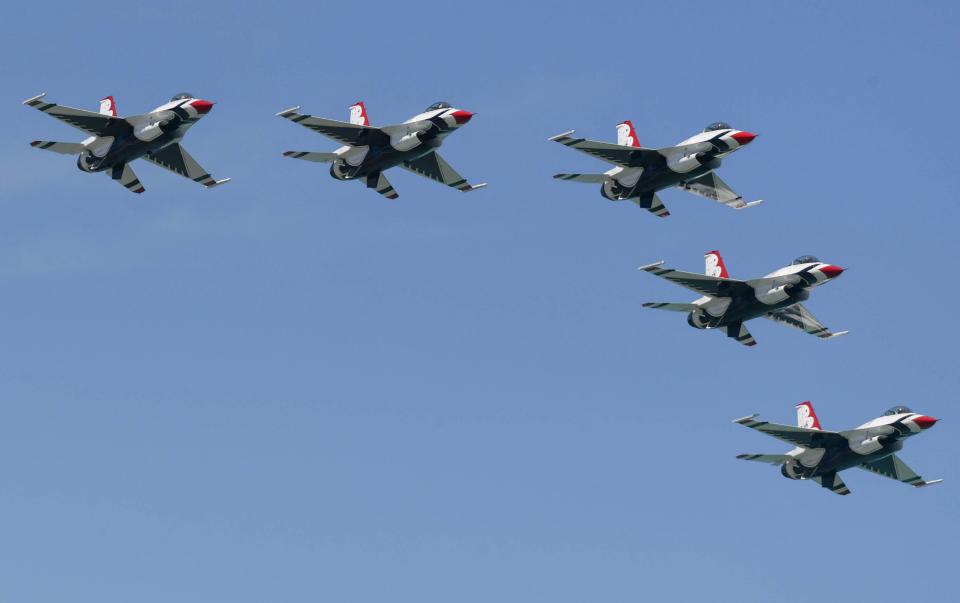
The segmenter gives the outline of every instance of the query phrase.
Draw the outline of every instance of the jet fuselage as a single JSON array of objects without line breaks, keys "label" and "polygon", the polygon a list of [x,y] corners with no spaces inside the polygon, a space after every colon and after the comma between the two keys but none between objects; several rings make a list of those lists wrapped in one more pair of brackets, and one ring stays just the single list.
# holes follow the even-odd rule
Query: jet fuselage
[{"label": "jet fuselage", "polygon": [[91,137],[83,141],[84,151],[78,156],[77,165],[80,170],[86,172],[98,172],[120,169],[126,164],[181,141],[189,128],[212,108],[213,102],[190,98],[185,98],[171,101],[147,114],[123,119],[117,118],[112,126],[113,130],[109,136]]},{"label": "jet fuselage", "polygon": [[331,163],[330,173],[333,178],[340,180],[375,178],[383,171],[420,158],[438,149],[448,135],[471,119],[473,114],[467,111],[451,108],[446,108],[426,111],[408,120],[399,126],[389,128],[388,135],[371,135],[369,144],[358,146],[344,146],[334,152],[340,157]]},{"label": "jet fuselage", "polygon": [[787,454],[795,459],[781,466],[781,473],[786,477],[792,479],[809,479],[817,476],[845,470],[883,459],[901,450],[905,439],[921,432],[936,423],[936,419],[910,411],[904,408],[905,412],[895,412],[873,420],[849,432],[842,433],[846,440],[846,445],[828,445],[822,448],[814,449],[797,448]]},{"label": "jet fuselage", "polygon": [[721,168],[723,158],[747,144],[755,138],[754,134],[726,127],[720,129],[704,131],[685,140],[677,145],[679,152],[653,160],[648,153],[644,167],[618,167],[606,172],[612,178],[601,185],[601,195],[610,200],[623,200],[650,197],[661,190],[684,184]]},{"label": "jet fuselage", "polygon": [[794,264],[769,274],[764,278],[787,277],[795,275],[797,282],[780,284],[767,288],[758,289],[750,286],[731,286],[728,297],[704,297],[693,302],[701,308],[689,312],[688,325],[700,329],[710,329],[738,325],[744,322],[794,305],[808,299],[811,289],[825,283],[839,275],[843,270],[835,266],[816,261]]},{"label": "jet fuselage", "polygon": [[442,139],[438,136],[423,139],[419,145],[411,150],[404,151],[398,150],[389,144],[374,144],[361,149],[366,150],[360,165],[352,166],[346,158],[340,159],[331,164],[330,172],[332,177],[338,180],[344,180],[361,179],[378,174],[383,171],[400,165],[405,162],[417,159],[439,148],[442,144]]}]

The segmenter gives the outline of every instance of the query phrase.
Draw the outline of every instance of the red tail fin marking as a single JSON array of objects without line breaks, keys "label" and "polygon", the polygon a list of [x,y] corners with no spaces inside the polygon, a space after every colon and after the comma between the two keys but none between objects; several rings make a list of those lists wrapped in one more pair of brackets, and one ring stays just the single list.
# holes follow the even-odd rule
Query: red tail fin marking
[{"label": "red tail fin marking", "polygon": [[704,254],[705,260],[705,273],[707,276],[711,276],[723,278],[729,278],[729,274],[722,258],[718,250],[713,250]]},{"label": "red tail fin marking", "polygon": [[796,406],[797,416],[797,427],[820,430],[821,426],[817,416],[810,401],[804,401]]}]

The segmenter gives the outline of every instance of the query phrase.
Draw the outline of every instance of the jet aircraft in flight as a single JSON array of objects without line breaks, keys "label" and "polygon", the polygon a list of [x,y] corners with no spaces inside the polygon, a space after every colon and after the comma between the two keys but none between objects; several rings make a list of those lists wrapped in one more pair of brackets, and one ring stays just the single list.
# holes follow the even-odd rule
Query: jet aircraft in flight
[{"label": "jet aircraft in flight", "polygon": [[83,172],[105,172],[133,193],[143,193],[145,189],[130,166],[130,162],[141,158],[210,188],[228,182],[229,178],[216,180],[193,159],[180,143],[189,128],[210,111],[214,103],[200,99],[189,93],[178,94],[168,102],[145,114],[118,118],[114,97],[109,96],[101,100],[99,113],[68,107],[46,102],[44,93],[24,101],[25,105],[31,106],[88,134],[88,138],[79,143],[44,141],[32,141],[31,146],[58,153],[78,156],[77,166]]},{"label": "jet aircraft in flight", "polygon": [[657,194],[661,190],[676,186],[689,192],[726,205],[735,209],[742,209],[756,205],[762,201],[746,202],[715,173],[727,155],[744,147],[755,139],[755,134],[734,129],[724,122],[711,123],[701,132],[674,146],[655,149],[641,147],[632,122],[628,120],[617,125],[618,144],[573,137],[574,131],[565,132],[549,139],[591,155],[616,166],[604,173],[557,173],[554,178],[568,181],[601,184],[601,196],[613,201],[628,200],[659,217],[667,217],[669,213]]},{"label": "jet aircraft in flight", "polygon": [[801,302],[807,300],[812,289],[834,279],[844,271],[842,267],[822,262],[812,256],[802,256],[792,263],[761,278],[748,280],[730,279],[719,250],[705,253],[705,275],[664,268],[661,261],[638,268],[702,294],[702,297],[690,303],[644,303],[643,307],[688,313],[688,324],[697,329],[725,328],[728,336],[747,346],[754,346],[756,342],[743,323],[760,316],[826,339],[845,335],[847,331],[832,333],[809,312]]},{"label": "jet aircraft in flight", "polygon": [[886,411],[883,415],[852,430],[837,432],[823,430],[810,401],[797,404],[797,427],[755,420],[756,414],[733,421],[796,446],[785,454],[740,454],[736,458],[779,465],[783,476],[795,480],[811,480],[840,495],[848,495],[850,491],[837,473],[855,466],[918,488],[939,483],[941,479],[926,481],[907,466],[897,455],[907,438],[927,430],[937,422],[935,418],[914,412],[904,406],[898,406]]},{"label": "jet aircraft in flight", "polygon": [[395,200],[399,195],[384,174],[387,169],[398,166],[419,175],[465,192],[483,188],[486,184],[471,185],[442,158],[437,151],[446,137],[471,120],[473,113],[453,107],[447,102],[436,102],[423,112],[400,124],[380,127],[371,127],[364,103],[358,102],[350,107],[350,123],[298,113],[299,106],[277,113],[282,117],[337,141],[345,145],[332,152],[286,151],[283,156],[321,163],[331,163],[330,175],[337,180],[358,180],[385,197]]}]

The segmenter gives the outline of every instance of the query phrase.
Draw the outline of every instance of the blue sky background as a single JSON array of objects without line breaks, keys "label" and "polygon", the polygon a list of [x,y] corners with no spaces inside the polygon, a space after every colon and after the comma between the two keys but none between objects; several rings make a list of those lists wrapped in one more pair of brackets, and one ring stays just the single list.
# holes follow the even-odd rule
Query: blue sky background
[{"label": "blue sky background", "polygon": [[[0,600],[45,603],[211,601],[465,602],[807,601],[811,598],[957,600],[956,543],[960,535],[956,433],[958,268],[955,133],[959,15],[956,3],[831,2],[675,3],[164,3],[99,5],[57,1],[21,4],[1,22],[0,259],[0,400]],[[728,159],[721,175],[742,195],[768,202],[742,213],[675,190],[661,195],[673,214],[666,221],[600,198],[597,187],[553,181],[557,171],[601,171],[604,164],[545,140],[569,128],[591,138],[615,140],[615,123],[631,117],[645,146],[668,146],[719,119],[760,134],[754,145]],[[184,141],[191,154],[228,185],[211,191],[139,161],[135,167],[148,192],[134,196],[101,175],[80,174],[72,159],[30,149],[30,139],[80,141],[82,134],[18,103],[44,90],[58,103],[95,110],[98,98],[113,93],[122,114],[144,113],[184,89],[219,103]],[[442,99],[478,114],[444,146],[443,154],[465,177],[491,186],[468,196],[397,170],[389,175],[402,197],[394,202],[328,176],[325,167],[281,158],[286,149],[329,151],[337,144],[273,116],[288,106],[343,120],[357,99],[365,100],[374,124],[396,123]],[[660,258],[675,268],[700,271],[703,251],[720,248],[733,277],[755,278],[809,252],[849,270],[807,304],[826,325],[852,335],[829,343],[765,321],[750,323],[759,345],[751,349],[687,326],[682,315],[642,310],[643,301],[686,301],[696,296],[635,269]],[[781,452],[789,447],[729,422],[749,413],[792,424],[795,402],[812,399],[826,428],[847,429],[902,403],[946,420],[907,446],[901,457],[940,487],[918,490],[856,470],[843,474],[854,495],[843,498],[781,477],[776,468],[734,460],[737,452]]]}]

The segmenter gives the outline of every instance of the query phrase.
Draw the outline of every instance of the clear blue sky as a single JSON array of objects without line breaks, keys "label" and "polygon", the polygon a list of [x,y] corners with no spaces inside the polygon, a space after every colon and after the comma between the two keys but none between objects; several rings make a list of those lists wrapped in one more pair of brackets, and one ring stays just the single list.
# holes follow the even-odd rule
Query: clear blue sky
[{"label": "clear blue sky", "polygon": [[[548,603],[684,601],[954,600],[958,600],[957,299],[956,107],[959,10],[954,2],[428,3],[81,3],[59,1],[18,4],[0,24],[3,130],[0,146],[0,397],[0,600],[45,603],[157,602]],[[722,175],[740,194],[768,202],[739,213],[675,190],[662,194],[673,215],[665,221],[600,198],[596,187],[553,181],[555,171],[600,171],[602,163],[545,140],[570,128],[592,138],[615,139],[615,123],[631,117],[645,146],[669,146],[717,119],[760,134],[755,143],[726,162]],[[273,116],[293,104],[310,113],[346,119],[348,104],[363,99],[375,124],[397,123],[440,99],[477,113],[476,119],[449,139],[442,153],[465,176],[490,187],[467,196],[404,172],[390,174],[401,196],[396,203],[328,176],[325,167],[283,159],[286,149],[329,151],[337,144]],[[69,158],[30,149],[32,139],[79,141],[83,135],[18,103],[44,90],[53,102],[95,109],[99,98],[113,93],[122,114],[146,112],[184,89],[219,103],[184,141],[191,153],[227,186],[210,191],[140,161],[135,167],[148,192],[133,196],[101,175],[82,175]],[[635,269],[656,259],[699,272],[704,250],[721,248],[733,277],[755,277],[810,252],[849,271],[814,294],[808,306],[826,325],[852,335],[829,343],[764,321],[750,325],[760,345],[751,349],[688,327],[683,316],[641,309],[643,301],[685,301],[696,296]],[[749,412],[792,423],[795,402],[812,399],[826,428],[847,429],[900,402],[946,420],[907,445],[901,457],[927,478],[946,478],[944,485],[920,491],[854,469],[843,476],[854,494],[842,499],[807,483],[785,481],[776,468],[734,460],[738,452],[781,452],[789,447],[729,422]]]}]

